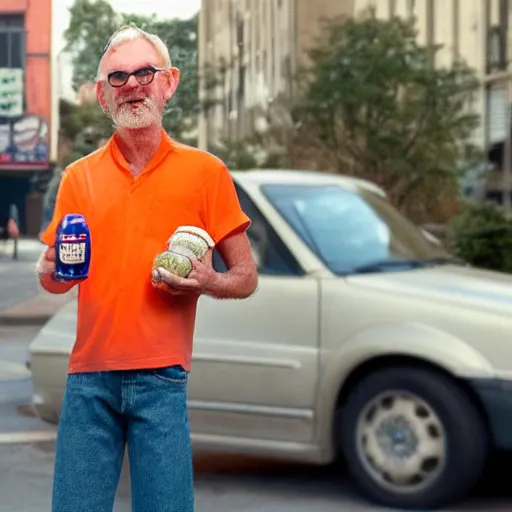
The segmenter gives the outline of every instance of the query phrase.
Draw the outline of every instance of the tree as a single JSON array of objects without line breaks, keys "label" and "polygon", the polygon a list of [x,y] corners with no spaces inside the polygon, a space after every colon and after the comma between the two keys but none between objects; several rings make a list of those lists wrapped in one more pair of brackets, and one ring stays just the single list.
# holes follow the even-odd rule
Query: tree
[{"label": "tree", "polygon": [[512,221],[507,215],[503,208],[492,203],[466,201],[463,205],[460,212],[450,220],[448,227],[448,245],[452,253],[474,266],[503,272],[512,273]]},{"label": "tree", "polygon": [[71,142],[71,150],[65,161],[61,162],[64,166],[84,156],[97,149],[98,141],[109,138],[113,132],[113,126],[111,121],[103,112],[97,103],[88,103],[81,105],[73,104],[61,99],[59,107],[60,123],[60,136]]},{"label": "tree", "polygon": [[73,140],[82,133],[85,127],[94,127],[97,133],[99,138],[109,137],[112,133],[112,122],[105,115],[97,103],[78,105],[68,102],[62,99],[59,106],[60,122],[60,127],[69,139]]},{"label": "tree", "polygon": [[157,34],[166,44],[170,51],[172,64],[180,69],[182,79],[175,96],[169,103],[164,114],[164,127],[173,136],[191,143],[195,143],[195,130],[198,108],[197,37],[197,15],[188,20],[172,19],[162,19],[155,16],[145,16],[134,14],[120,14],[115,12],[106,0],[76,0],[70,11],[70,24],[64,35],[67,44],[66,49],[72,54],[74,88],[78,89],[85,82],[94,80],[99,60],[112,33],[123,25],[133,22],[141,29]]},{"label": "tree", "polygon": [[70,9],[70,20],[68,28],[64,31],[64,38],[66,42],[66,50],[72,55],[73,75],[73,85],[76,91],[82,84],[95,80],[98,62],[108,40],[112,33],[123,25],[123,17],[115,12],[110,3],[104,0],[76,0]]},{"label": "tree", "polygon": [[450,69],[435,67],[433,62],[440,47],[427,48],[418,45],[413,21],[399,19],[379,20],[371,13],[360,19],[337,18],[326,22],[322,36],[308,53],[309,65],[300,73],[299,82],[301,88],[300,101],[291,112],[297,129],[295,142],[305,155],[321,156],[323,165],[334,171],[371,179],[386,189],[394,203],[405,212],[420,218],[437,209],[442,201],[457,196],[459,171],[479,156],[470,141],[478,122],[478,117],[470,110],[478,84],[475,73],[462,62],[458,62]]},{"label": "tree", "polygon": [[243,140],[239,141],[222,141],[222,143],[212,144],[208,149],[208,151],[220,158],[229,169],[235,171],[253,169],[259,167],[258,161],[250,147],[248,140]]}]

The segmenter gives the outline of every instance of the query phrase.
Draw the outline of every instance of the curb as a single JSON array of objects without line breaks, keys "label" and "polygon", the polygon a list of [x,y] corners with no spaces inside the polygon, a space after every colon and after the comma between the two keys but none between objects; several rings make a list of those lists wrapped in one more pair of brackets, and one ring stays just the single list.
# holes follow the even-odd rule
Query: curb
[{"label": "curb", "polygon": [[0,313],[0,325],[7,326],[13,326],[17,327],[22,326],[42,326],[53,317],[53,313],[28,316],[5,314]]},{"label": "curb", "polygon": [[44,291],[31,299],[26,300],[4,309],[0,310],[0,325],[5,326],[38,326],[42,327],[64,307],[71,301],[76,299],[78,294],[76,290],[65,294],[52,297]]}]

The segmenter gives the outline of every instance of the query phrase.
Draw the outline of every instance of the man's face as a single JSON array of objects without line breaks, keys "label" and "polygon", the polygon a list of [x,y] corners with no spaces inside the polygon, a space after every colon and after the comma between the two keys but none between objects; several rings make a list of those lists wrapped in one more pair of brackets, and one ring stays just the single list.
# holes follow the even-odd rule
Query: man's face
[{"label": "man's face", "polygon": [[103,59],[100,72],[103,80],[98,84],[97,91],[98,99],[101,105],[110,115],[118,128],[133,129],[140,129],[149,127],[160,123],[166,102],[173,96],[178,83],[179,73],[176,68],[156,72],[153,81],[146,85],[141,85],[135,76],[130,76],[126,84],[119,87],[112,87],[109,83],[107,77],[110,72],[119,71],[129,73],[149,66],[161,69],[164,65],[163,59],[149,41],[139,38],[121,45],[108,51]]}]

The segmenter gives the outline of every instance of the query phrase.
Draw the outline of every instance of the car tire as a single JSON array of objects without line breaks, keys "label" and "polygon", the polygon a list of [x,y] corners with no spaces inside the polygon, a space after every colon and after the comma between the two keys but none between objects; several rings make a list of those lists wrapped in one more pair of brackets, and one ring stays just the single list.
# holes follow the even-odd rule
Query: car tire
[{"label": "car tire", "polygon": [[489,438],[484,420],[465,392],[452,380],[439,371],[410,366],[401,366],[376,371],[359,381],[350,392],[341,413],[341,447],[349,470],[362,492],[371,500],[389,507],[407,509],[426,509],[446,506],[464,497],[476,484],[484,471],[489,449]]}]

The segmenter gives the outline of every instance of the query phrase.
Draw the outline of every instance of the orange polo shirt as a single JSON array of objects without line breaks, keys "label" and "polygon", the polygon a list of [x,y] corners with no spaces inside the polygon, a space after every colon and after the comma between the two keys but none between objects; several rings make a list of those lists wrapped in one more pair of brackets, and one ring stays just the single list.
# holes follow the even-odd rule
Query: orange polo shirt
[{"label": "orange polo shirt", "polygon": [[154,257],[164,249],[171,234],[181,225],[193,225],[206,230],[217,243],[235,230],[245,230],[251,222],[241,209],[229,171],[221,161],[209,153],[174,142],[163,132],[159,150],[136,179],[131,175],[114,137],[102,148],[70,165],[62,178],[52,222],[41,236],[41,242],[54,246],[56,227],[66,213],[83,214],[90,228],[92,251],[89,278],[79,284],[77,335],[69,363],[68,373],[153,368],[177,364],[190,369],[197,300],[197,295],[172,296],[151,286],[151,271]]}]

